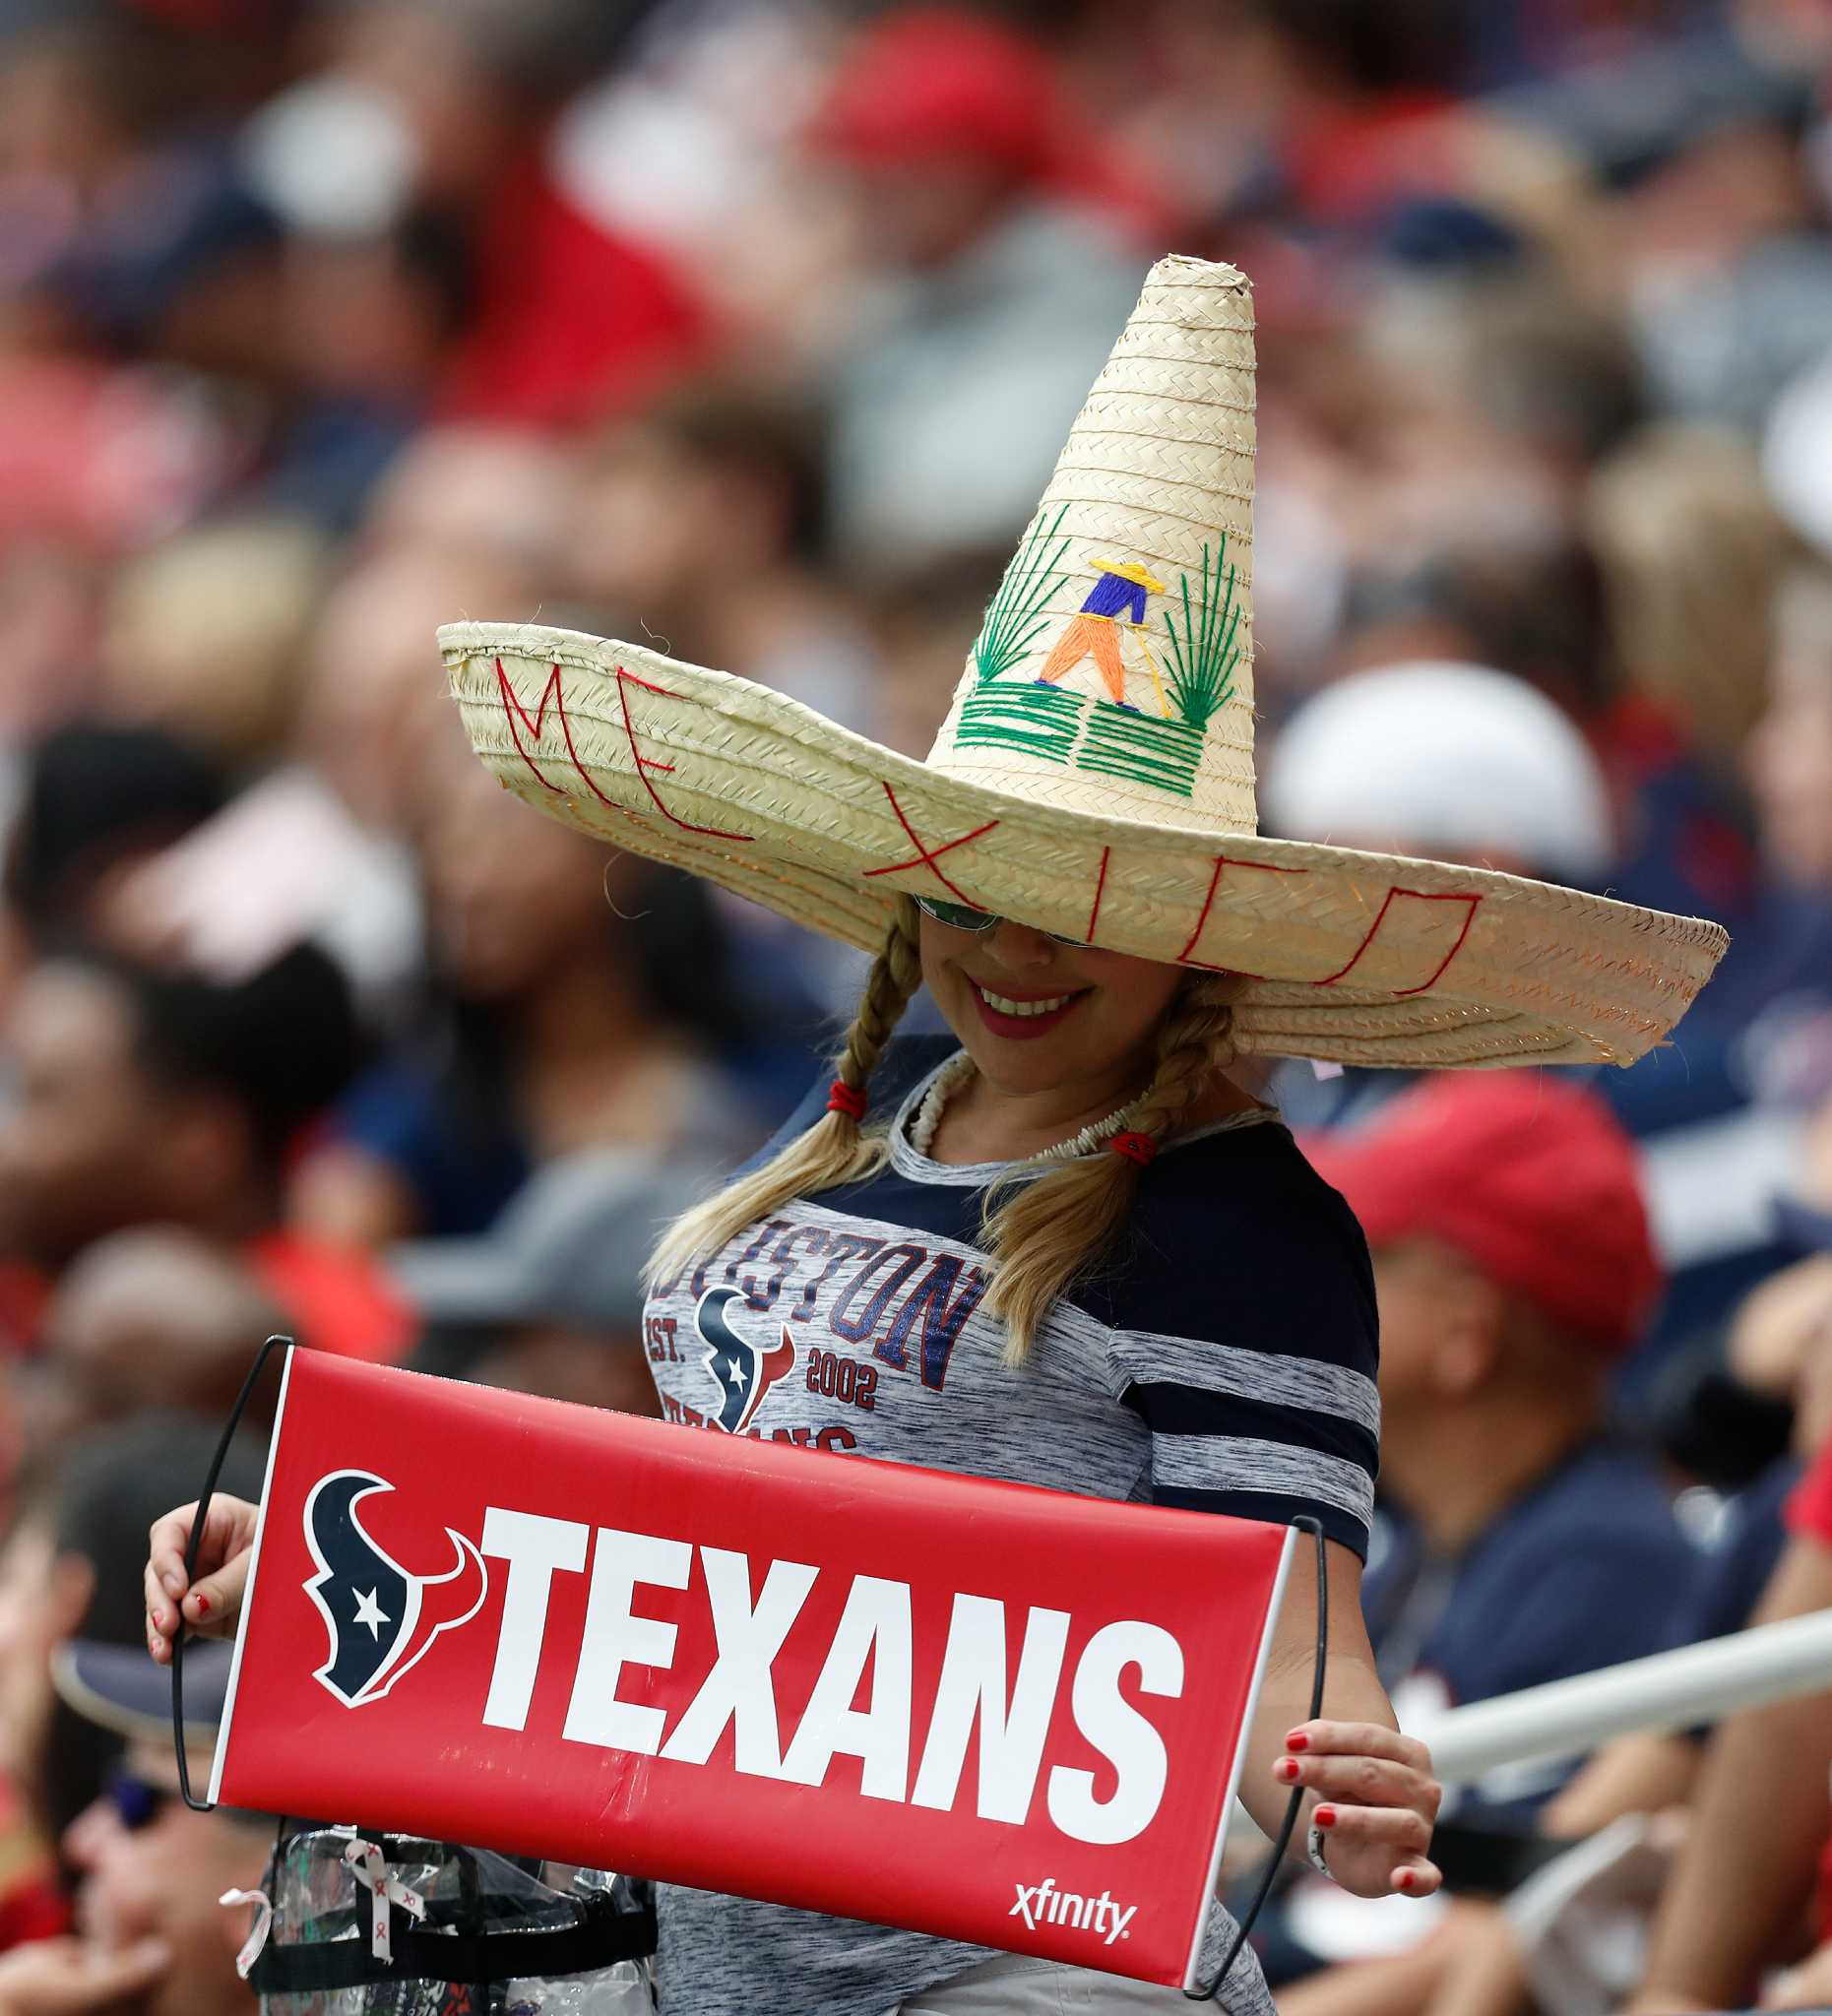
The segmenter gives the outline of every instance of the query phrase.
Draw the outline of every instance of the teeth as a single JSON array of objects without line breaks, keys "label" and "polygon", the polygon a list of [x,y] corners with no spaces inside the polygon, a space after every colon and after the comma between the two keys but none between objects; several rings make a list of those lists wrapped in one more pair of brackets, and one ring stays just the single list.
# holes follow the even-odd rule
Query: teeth
[{"label": "teeth", "polygon": [[983,999],[998,1012],[1017,1017],[1036,1017],[1055,1011],[1066,1005],[1074,996],[1068,995],[1042,1000],[1018,1001],[1000,996],[981,986],[979,991]]}]

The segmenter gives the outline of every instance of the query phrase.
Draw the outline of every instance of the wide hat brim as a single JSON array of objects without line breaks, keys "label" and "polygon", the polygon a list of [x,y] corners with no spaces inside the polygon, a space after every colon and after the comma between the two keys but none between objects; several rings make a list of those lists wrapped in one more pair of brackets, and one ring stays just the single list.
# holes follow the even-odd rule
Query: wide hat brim
[{"label": "wide hat brim", "polygon": [[539,810],[618,848],[681,866],[805,925],[870,952],[881,947],[895,900],[907,892],[970,905],[1116,952],[1239,976],[1234,1035],[1242,1051],[1409,1068],[1531,1063],[1631,1063],[1667,1037],[1729,943],[1723,927],[1481,868],[1073,811],[960,777],[893,752],[758,684],[628,644],[543,626],[466,622],[441,627],[438,642],[474,747],[503,785]]}]

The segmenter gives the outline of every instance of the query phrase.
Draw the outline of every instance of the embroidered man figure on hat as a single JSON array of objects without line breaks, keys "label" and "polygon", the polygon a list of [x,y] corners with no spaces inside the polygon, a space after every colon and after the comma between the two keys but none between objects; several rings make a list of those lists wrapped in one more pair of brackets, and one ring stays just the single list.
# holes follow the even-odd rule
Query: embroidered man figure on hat
[{"label": "embroidered man figure on hat", "polygon": [[1095,559],[1092,563],[1100,572],[1096,583],[1050,652],[1035,683],[1042,685],[1055,684],[1087,657],[1094,658],[1112,703],[1134,713],[1140,711],[1126,700],[1119,621],[1122,614],[1127,618],[1145,654],[1163,714],[1169,714],[1143,631],[1147,593],[1165,594],[1165,585],[1136,563]]}]

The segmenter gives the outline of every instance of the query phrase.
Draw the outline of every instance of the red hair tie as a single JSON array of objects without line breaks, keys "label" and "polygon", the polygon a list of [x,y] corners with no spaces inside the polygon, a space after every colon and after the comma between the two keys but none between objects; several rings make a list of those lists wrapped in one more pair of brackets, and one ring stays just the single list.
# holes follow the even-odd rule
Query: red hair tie
[{"label": "red hair tie", "polygon": [[1149,1134],[1133,1131],[1117,1133],[1106,1144],[1110,1151],[1134,1163],[1142,1168],[1149,1166],[1158,1152],[1158,1144]]},{"label": "red hair tie", "polygon": [[868,1108],[868,1100],[864,1089],[853,1089],[837,1079],[831,1085],[826,1110],[847,1114],[856,1123],[862,1121]]}]

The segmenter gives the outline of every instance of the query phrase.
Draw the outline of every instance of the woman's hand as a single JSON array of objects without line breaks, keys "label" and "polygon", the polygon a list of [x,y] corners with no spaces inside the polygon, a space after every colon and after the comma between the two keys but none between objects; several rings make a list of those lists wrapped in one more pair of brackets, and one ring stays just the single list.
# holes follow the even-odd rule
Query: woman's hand
[{"label": "woman's hand", "polygon": [[1299,1725],[1286,1738],[1286,1753],[1272,1766],[1272,1776],[1283,1788],[1301,1786],[1316,1796],[1313,1816],[1322,1833],[1323,1856],[1332,1877],[1344,1890],[1374,1898],[1394,1893],[1418,1897],[1435,1892],[1443,1879],[1426,1855],[1442,1796],[1425,1745],[1378,1724],[1320,1720]]},{"label": "woman's hand", "polygon": [[230,1636],[243,1599],[259,1508],[241,1499],[216,1493],[212,1498],[196,1559],[197,1581],[188,1583],[184,1559],[197,1510],[195,1501],[158,1519],[150,1531],[150,1555],[145,1574],[148,1646],[157,1664],[170,1664],[172,1643],[185,1623],[204,1636]]}]

